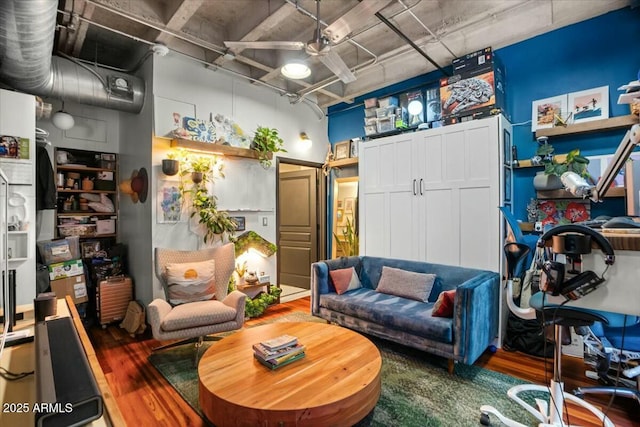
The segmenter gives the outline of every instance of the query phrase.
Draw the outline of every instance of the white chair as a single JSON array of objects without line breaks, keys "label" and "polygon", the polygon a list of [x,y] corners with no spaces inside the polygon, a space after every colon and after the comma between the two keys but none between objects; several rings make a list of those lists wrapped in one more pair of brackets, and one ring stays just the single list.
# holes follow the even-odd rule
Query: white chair
[{"label": "white chair", "polygon": [[[602,423],[603,427],[614,427],[613,423],[599,409],[575,395],[564,391],[564,385],[561,379],[561,368],[562,344],[556,344],[554,350],[554,370],[553,377],[548,386],[528,384],[514,386],[508,390],[507,396],[521,406],[539,421],[538,427],[549,426],[571,427],[564,420],[565,400],[582,407],[594,414]],[[504,248],[507,259],[508,275],[506,285],[506,299],[510,310],[517,316],[526,320],[536,319],[541,313],[543,319],[550,321],[554,320],[554,343],[562,343],[562,325],[581,326],[591,324],[595,321],[608,322],[606,318],[599,312],[573,307],[563,307],[558,304],[552,304],[545,300],[546,293],[542,292],[535,293],[530,300],[530,308],[522,308],[516,305],[513,298],[513,281],[515,268],[527,255],[530,249],[527,245],[520,243],[507,243]],[[484,405],[480,407],[481,414],[480,423],[484,425],[490,425],[490,416],[494,416],[505,425],[512,427],[529,427],[503,415],[495,408],[489,405]],[[537,408],[533,407],[518,395],[527,392],[545,393],[549,395],[549,400],[535,399]]]},{"label": "white chair", "polygon": [[[192,251],[175,250],[155,248],[155,272],[165,291],[166,300],[158,298],[150,303],[148,309],[148,317],[154,339],[159,341],[176,340],[183,340],[155,348],[154,350],[160,350],[192,342],[196,342],[196,363],[198,358],[199,349],[206,336],[211,334],[241,329],[243,325],[245,316],[245,303],[246,295],[238,291],[228,292],[228,284],[235,267],[235,259],[234,246],[232,242],[218,247]],[[210,300],[189,302],[177,305],[170,304],[169,284],[167,280],[166,268],[168,264],[177,264],[198,262],[215,260],[215,297]]]}]

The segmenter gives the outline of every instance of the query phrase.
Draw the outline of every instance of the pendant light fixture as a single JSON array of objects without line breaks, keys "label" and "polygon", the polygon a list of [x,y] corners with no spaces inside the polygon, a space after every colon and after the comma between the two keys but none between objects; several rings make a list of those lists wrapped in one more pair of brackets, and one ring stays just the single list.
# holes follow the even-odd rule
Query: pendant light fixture
[{"label": "pendant light fixture", "polygon": [[52,118],[52,122],[55,127],[61,130],[66,130],[70,129],[74,126],[75,122],[73,116],[64,110],[64,101],[62,101],[62,109],[53,114]]},{"label": "pendant light fixture", "polygon": [[311,71],[307,64],[300,60],[292,60],[285,64],[281,69],[281,73],[286,77],[290,79],[303,79],[310,76]]}]

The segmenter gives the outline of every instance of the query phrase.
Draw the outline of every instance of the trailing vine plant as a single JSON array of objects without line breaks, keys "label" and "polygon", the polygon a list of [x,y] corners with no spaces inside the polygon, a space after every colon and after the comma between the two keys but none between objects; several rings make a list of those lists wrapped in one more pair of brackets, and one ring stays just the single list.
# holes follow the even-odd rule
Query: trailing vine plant
[{"label": "trailing vine plant", "polygon": [[[180,190],[183,201],[188,194],[191,206],[190,218],[197,216],[199,222],[205,230],[203,238],[204,243],[212,242],[217,239],[224,240],[225,236],[234,234],[237,228],[237,224],[229,215],[227,211],[219,210],[217,206],[217,196],[209,193],[208,184],[219,178],[224,178],[224,165],[218,156],[193,156],[184,152],[180,154],[185,158],[180,163]],[[195,172],[201,174],[201,180],[186,179]]]}]

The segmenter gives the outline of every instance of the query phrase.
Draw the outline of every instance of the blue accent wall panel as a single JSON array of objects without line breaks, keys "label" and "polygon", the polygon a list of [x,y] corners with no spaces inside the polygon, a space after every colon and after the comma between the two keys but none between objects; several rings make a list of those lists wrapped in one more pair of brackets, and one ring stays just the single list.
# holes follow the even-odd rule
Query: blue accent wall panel
[{"label": "blue accent wall panel", "polygon": [[[502,61],[506,70],[507,110],[514,125],[513,138],[520,159],[530,158],[536,152],[537,144],[530,123],[518,124],[531,121],[532,102],[536,100],[602,86],[609,85],[609,117],[629,115],[629,105],[617,105],[618,87],[638,78],[640,66],[640,9],[627,7],[589,20],[578,23],[496,50],[496,54]],[[383,96],[408,90],[420,85],[424,88],[435,86],[442,74],[436,71],[364,95],[356,99],[355,105],[341,104],[329,108],[328,135],[331,142],[363,136],[363,122],[364,114],[362,100],[376,96]],[[609,154],[614,152],[620,142],[625,130],[598,133],[549,139],[558,153],[565,153],[574,148],[580,148],[583,155]],[[530,168],[516,170],[514,174],[514,212],[517,218],[526,220],[526,203],[536,195],[532,185],[532,178],[539,169]],[[624,214],[624,205],[619,199],[592,206],[592,216],[604,213],[614,215]]]}]

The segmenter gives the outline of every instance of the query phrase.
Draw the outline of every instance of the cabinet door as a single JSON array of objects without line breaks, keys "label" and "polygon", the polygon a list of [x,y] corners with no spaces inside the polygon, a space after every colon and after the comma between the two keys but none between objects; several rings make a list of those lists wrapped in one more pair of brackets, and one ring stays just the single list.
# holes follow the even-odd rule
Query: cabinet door
[{"label": "cabinet door", "polygon": [[362,204],[360,212],[361,254],[409,259],[416,258],[415,249],[411,242],[414,234],[413,223],[412,199],[416,186],[412,176],[411,146],[412,135],[399,135],[363,143],[359,161],[360,179],[360,200]]}]

